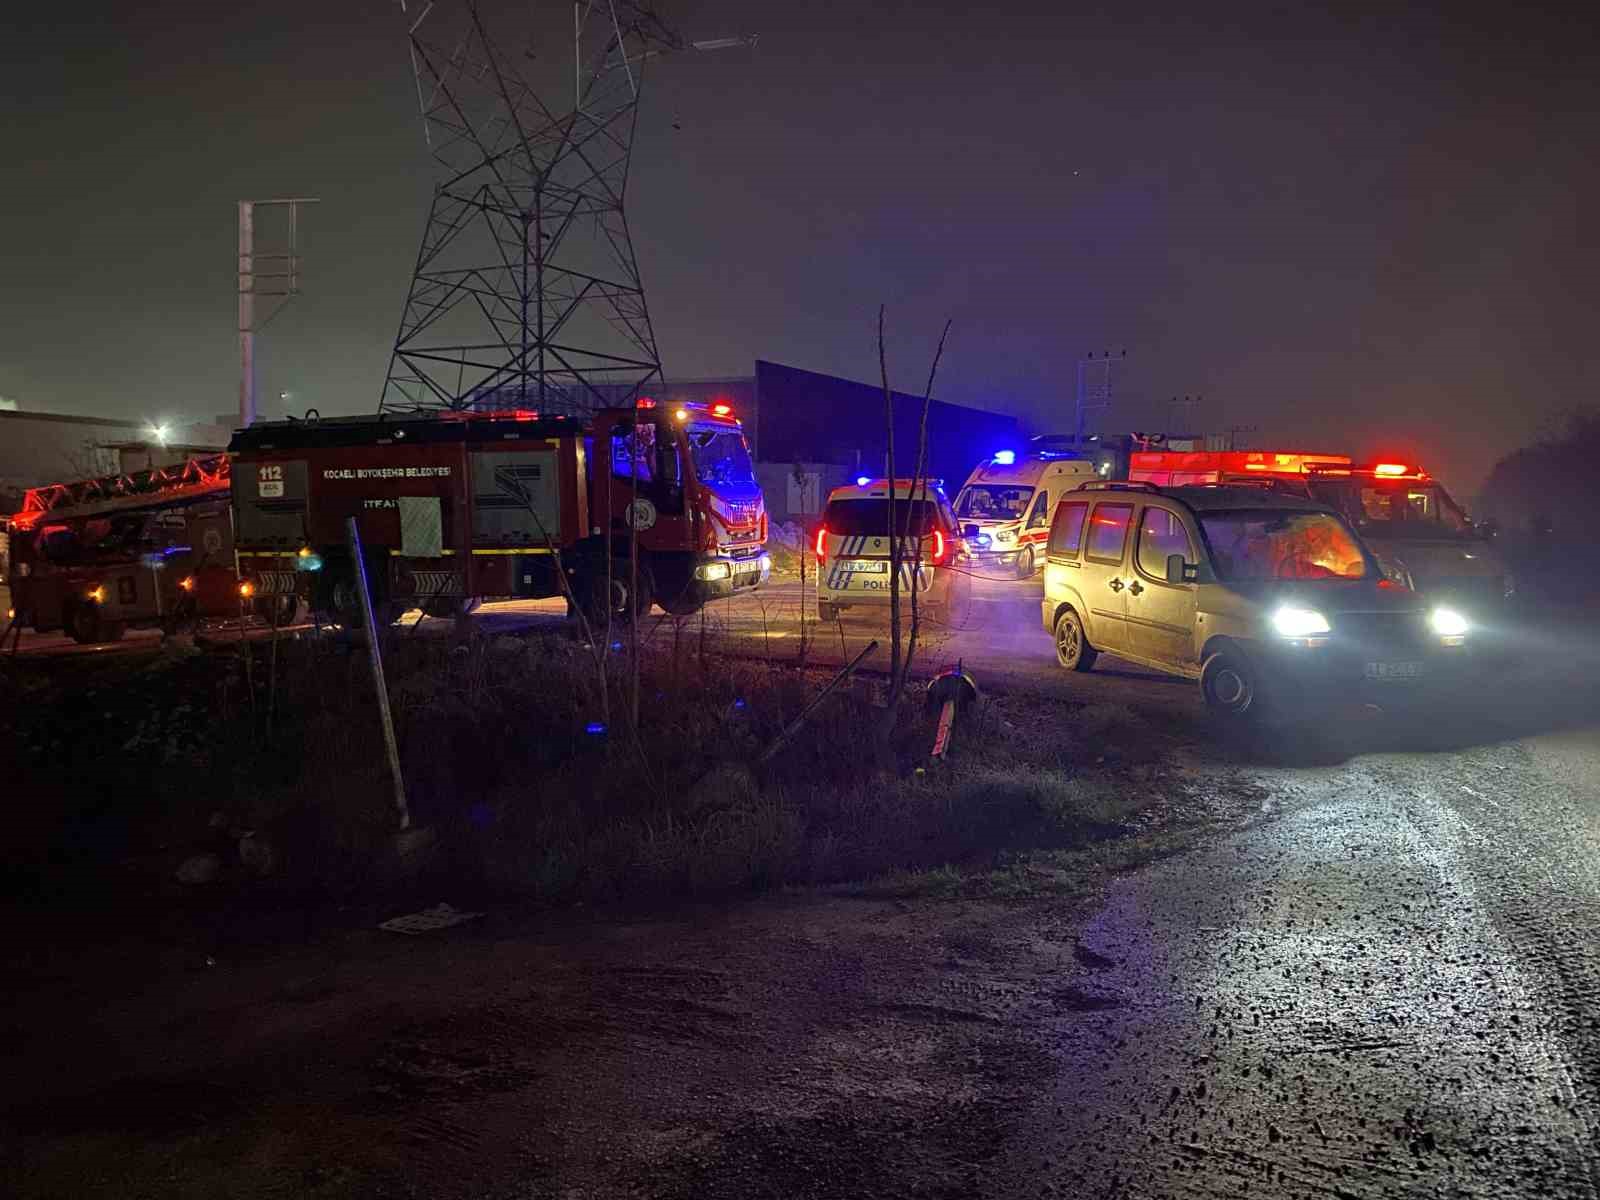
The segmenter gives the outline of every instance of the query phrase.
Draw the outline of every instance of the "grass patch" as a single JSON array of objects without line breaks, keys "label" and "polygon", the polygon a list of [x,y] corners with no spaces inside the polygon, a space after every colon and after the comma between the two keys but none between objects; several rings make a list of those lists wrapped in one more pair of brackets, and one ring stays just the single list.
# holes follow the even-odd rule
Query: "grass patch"
[{"label": "grass patch", "polygon": [[[1058,867],[1030,855],[1080,852],[1138,836],[1150,805],[1173,790],[1161,762],[1172,734],[1128,706],[994,697],[961,718],[949,763],[918,775],[934,726],[917,691],[904,698],[886,757],[871,731],[882,721],[870,685],[841,689],[757,776],[747,766],[814,697],[831,672],[699,656],[690,636],[641,656],[639,728],[629,730],[626,649],[611,655],[604,687],[590,655],[568,636],[474,638],[457,643],[400,634],[386,648],[386,668],[414,822],[439,831],[438,873],[454,889],[559,902],[692,896],[875,879],[870,895],[1033,895]],[[259,830],[278,849],[281,878],[331,896],[365,888],[394,826],[386,766],[365,653],[328,638],[281,642],[274,668],[266,645],[190,657],[35,664],[0,681],[0,749],[11,753],[21,794],[45,796],[35,827],[9,853],[14,863],[163,853],[171,862],[217,840],[216,830]]]}]

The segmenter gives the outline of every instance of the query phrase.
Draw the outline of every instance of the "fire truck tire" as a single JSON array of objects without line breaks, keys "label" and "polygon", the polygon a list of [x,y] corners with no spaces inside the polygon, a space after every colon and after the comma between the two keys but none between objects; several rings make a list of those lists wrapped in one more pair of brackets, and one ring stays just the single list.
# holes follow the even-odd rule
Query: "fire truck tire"
[{"label": "fire truck tire", "polygon": [[256,615],[270,624],[285,626],[292,624],[299,612],[300,598],[294,595],[257,597],[253,603]]},{"label": "fire truck tire", "polygon": [[1030,579],[1034,575],[1036,562],[1034,548],[1030,545],[1024,547],[1019,553],[1015,564],[1016,578],[1020,580]]},{"label": "fire truck tire", "polygon": [[[345,575],[332,580],[326,600],[327,610],[334,623],[349,629],[360,629],[364,623],[358,585],[353,575]],[[406,609],[404,604],[374,596],[373,601],[375,623],[381,627],[392,625],[402,616]]]},{"label": "fire truck tire", "polygon": [[446,619],[469,616],[479,604],[475,597],[437,597],[423,602],[421,609],[425,616],[432,618],[441,618]]},{"label": "fire truck tire", "polygon": [[648,614],[653,600],[653,578],[647,565],[641,561],[638,565],[638,591],[630,604],[629,585],[633,578],[628,560],[613,560],[611,568],[609,604],[606,593],[607,579],[603,564],[591,564],[579,572],[576,592],[591,628],[604,628],[608,619],[627,623]]},{"label": "fire truck tire", "polygon": [[685,594],[678,597],[670,599],[657,598],[657,603],[670,615],[680,617],[687,617],[699,612],[704,606],[702,601],[690,598]]},{"label": "fire truck tire", "polygon": [[98,608],[94,605],[80,602],[72,605],[63,615],[63,627],[78,644],[94,644],[101,640],[100,632],[102,624]]}]

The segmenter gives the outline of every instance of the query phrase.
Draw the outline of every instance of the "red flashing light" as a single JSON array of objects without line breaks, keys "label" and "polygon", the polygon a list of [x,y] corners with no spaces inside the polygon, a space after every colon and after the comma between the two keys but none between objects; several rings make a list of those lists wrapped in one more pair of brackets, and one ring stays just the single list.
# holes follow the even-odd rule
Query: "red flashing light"
[{"label": "red flashing light", "polygon": [[636,403],[636,407],[640,409],[654,409],[656,406],[656,401],[650,397],[640,397]]},{"label": "red flashing light", "polygon": [[819,562],[825,561],[827,554],[827,542],[828,532],[824,526],[817,529],[814,545],[814,551]]},{"label": "red flashing light", "polygon": [[932,532],[933,540],[933,553],[931,561],[933,565],[940,565],[944,563],[947,549],[947,543],[942,529],[935,528]]},{"label": "red flashing light", "polygon": [[512,413],[514,420],[521,422],[538,420],[540,413],[535,410],[515,409]]},{"label": "red flashing light", "polygon": [[713,416],[722,417],[731,417],[733,412],[731,405],[724,403],[717,403],[712,405],[711,412]]},{"label": "red flashing light", "polygon": [[764,509],[760,514],[759,527],[759,534],[760,540],[764,543],[768,540],[769,530],[769,522],[768,515]]},{"label": "red flashing light", "polygon": [[1411,469],[1405,464],[1382,462],[1375,465],[1373,469],[1375,475],[1392,477],[1401,476],[1411,473]]}]

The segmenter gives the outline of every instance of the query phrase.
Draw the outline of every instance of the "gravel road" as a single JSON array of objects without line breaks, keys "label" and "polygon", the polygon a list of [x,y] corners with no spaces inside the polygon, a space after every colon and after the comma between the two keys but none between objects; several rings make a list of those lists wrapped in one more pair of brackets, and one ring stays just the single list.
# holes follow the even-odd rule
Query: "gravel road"
[{"label": "gravel road", "polygon": [[[378,932],[369,913],[305,933],[203,945],[169,915],[119,914],[117,938],[95,939],[93,913],[55,938],[16,937],[3,963],[0,1193],[19,1196],[600,1197],[1012,1197],[1031,1196],[1586,1197],[1600,1193],[1600,705],[1585,644],[1545,629],[1491,686],[1405,720],[1374,712],[1319,734],[1272,733],[1251,744],[1217,744],[1195,723],[1187,770],[1247,776],[1249,793],[1196,848],[1101,881],[1086,893],[983,902],[798,894],[653,914],[493,912],[456,930],[414,939]],[[1165,705],[1169,685],[1110,675],[1104,682]],[[1099,672],[1062,684],[1095,688]]]}]

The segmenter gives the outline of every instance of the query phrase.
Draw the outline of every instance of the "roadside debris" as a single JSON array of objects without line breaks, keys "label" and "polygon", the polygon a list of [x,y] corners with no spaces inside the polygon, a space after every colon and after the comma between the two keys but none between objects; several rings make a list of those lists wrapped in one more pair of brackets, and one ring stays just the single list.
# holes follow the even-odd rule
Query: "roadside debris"
[{"label": "roadside debris", "polygon": [[432,932],[468,922],[483,916],[483,912],[468,912],[456,909],[447,903],[442,903],[431,908],[407,915],[390,919],[379,924],[378,928],[392,932],[414,935]]},{"label": "roadside debris", "polygon": [[192,856],[184,861],[177,869],[175,876],[178,882],[188,885],[201,885],[215,882],[222,870],[222,859],[214,853],[203,853]]},{"label": "roadside debris", "polygon": [[928,703],[930,707],[938,706],[940,714],[930,758],[936,762],[943,761],[948,751],[957,711],[970,705],[978,696],[978,689],[972,677],[963,670],[959,662],[954,669],[943,673],[933,680],[928,691]]}]

